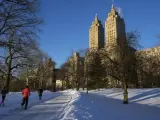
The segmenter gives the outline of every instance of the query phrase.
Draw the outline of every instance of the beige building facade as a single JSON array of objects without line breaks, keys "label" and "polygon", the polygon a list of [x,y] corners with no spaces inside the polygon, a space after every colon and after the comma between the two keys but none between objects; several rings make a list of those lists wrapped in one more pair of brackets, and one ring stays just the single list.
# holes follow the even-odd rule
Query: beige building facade
[{"label": "beige building facade", "polygon": [[122,47],[125,43],[126,35],[125,28],[125,24],[124,19],[120,17],[119,13],[115,10],[114,6],[112,5],[111,11],[108,14],[108,16],[105,22],[105,31],[106,47],[108,47],[114,45],[122,45]]},{"label": "beige building facade", "polygon": [[97,15],[96,14],[94,21],[93,21],[91,26],[89,30],[89,45],[90,51],[91,49],[94,50],[98,50],[104,47],[104,29],[102,24],[100,20],[99,20]]},{"label": "beige building facade", "polygon": [[[105,22],[105,32],[104,34],[104,29],[102,24],[97,15],[95,17],[94,21],[93,21],[91,26],[89,30],[89,49],[99,50],[105,47],[108,48],[109,46],[116,45],[120,45],[122,47],[124,46],[126,38],[125,23],[123,18],[121,18],[119,14],[116,10],[112,4],[111,10],[108,14],[107,18]],[[105,37],[106,44],[105,44],[104,39],[104,35]]]}]

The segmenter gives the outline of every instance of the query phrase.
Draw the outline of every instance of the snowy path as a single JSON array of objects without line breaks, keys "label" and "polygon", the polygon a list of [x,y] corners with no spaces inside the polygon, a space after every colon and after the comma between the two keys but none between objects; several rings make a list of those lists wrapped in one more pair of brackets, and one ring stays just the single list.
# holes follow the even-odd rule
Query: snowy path
[{"label": "snowy path", "polygon": [[22,110],[21,108],[15,109],[15,110],[11,112],[9,116],[3,117],[3,119],[0,119],[1,120],[60,120],[62,116],[63,117],[66,112],[65,111],[69,104],[74,100],[74,96],[75,96],[77,92],[75,91],[67,91],[63,93],[64,94],[60,96],[39,104],[31,107],[26,110]]}]

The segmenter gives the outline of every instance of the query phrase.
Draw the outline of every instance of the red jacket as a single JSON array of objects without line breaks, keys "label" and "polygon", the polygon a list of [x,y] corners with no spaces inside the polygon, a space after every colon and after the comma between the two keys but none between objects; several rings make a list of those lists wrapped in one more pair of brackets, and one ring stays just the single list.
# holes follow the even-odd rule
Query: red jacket
[{"label": "red jacket", "polygon": [[24,88],[26,89],[23,89],[22,94],[24,98],[31,96],[30,95],[30,90],[28,88]]}]

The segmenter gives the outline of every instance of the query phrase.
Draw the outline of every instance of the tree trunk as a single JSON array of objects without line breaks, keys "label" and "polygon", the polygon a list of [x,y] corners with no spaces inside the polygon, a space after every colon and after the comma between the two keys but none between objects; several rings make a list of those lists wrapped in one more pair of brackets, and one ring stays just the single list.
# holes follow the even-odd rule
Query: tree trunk
[{"label": "tree trunk", "polygon": [[99,81],[101,80],[97,79],[97,88],[99,92],[100,90],[100,85]]},{"label": "tree trunk", "polygon": [[76,85],[76,90],[79,91],[79,80],[78,78]]},{"label": "tree trunk", "polygon": [[77,81],[76,86],[77,91],[79,91],[80,84],[79,81],[80,83],[79,77],[77,77]]},{"label": "tree trunk", "polygon": [[[9,86],[11,78],[12,64],[12,58],[13,54],[11,50],[11,46],[9,46],[8,50],[9,54],[8,63],[7,65],[7,60],[6,58],[7,69],[7,73],[5,81],[5,85],[3,86],[5,86],[7,91],[9,91]],[[9,45],[11,42],[12,41],[9,41]]]},{"label": "tree trunk", "polygon": [[6,76],[5,85],[4,85],[7,91],[9,91],[9,87],[11,76],[11,72],[10,74],[9,70]]},{"label": "tree trunk", "polygon": [[40,76],[39,83],[39,88],[43,88],[42,83],[42,78]]},{"label": "tree trunk", "polygon": [[79,91],[79,87],[78,84],[76,90]]},{"label": "tree trunk", "polygon": [[64,83],[62,79],[62,92],[64,89]]},{"label": "tree trunk", "polygon": [[35,81],[34,83],[34,90],[36,90]]},{"label": "tree trunk", "polygon": [[28,76],[29,78],[28,73],[28,67],[27,67],[26,80],[26,85],[29,85],[29,79]]},{"label": "tree trunk", "polygon": [[7,91],[9,91],[9,86],[11,78],[11,73],[12,61],[12,57],[10,55],[9,60],[8,66],[7,70],[8,68],[6,77],[5,81],[5,85],[3,86],[5,86]]},{"label": "tree trunk", "polygon": [[128,104],[128,95],[127,86],[127,82],[125,80],[123,83],[123,93],[124,99],[123,100],[123,104]]},{"label": "tree trunk", "polygon": [[88,78],[85,80],[87,80],[86,83],[87,93],[88,95]]},{"label": "tree trunk", "polygon": [[85,87],[85,80],[83,80],[83,91]]}]

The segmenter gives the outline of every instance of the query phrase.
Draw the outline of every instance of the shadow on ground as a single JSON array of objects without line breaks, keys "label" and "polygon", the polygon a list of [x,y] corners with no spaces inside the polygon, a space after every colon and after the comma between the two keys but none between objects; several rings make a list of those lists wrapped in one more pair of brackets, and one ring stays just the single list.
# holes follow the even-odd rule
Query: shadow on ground
[{"label": "shadow on ground", "polygon": [[102,95],[93,94],[91,93],[87,94],[85,93],[81,93],[81,95],[78,100],[73,103],[74,107],[73,116],[75,119],[82,120],[125,120],[159,120],[160,118],[160,113],[159,115],[160,109],[160,108],[152,107],[147,105],[143,105],[135,103],[130,104],[126,105],[122,104],[122,101],[120,100],[109,98],[106,97]]},{"label": "shadow on ground", "polygon": [[139,102],[140,101],[146,100],[157,97],[160,97],[160,89],[152,89],[148,91],[145,91],[137,95],[130,98],[129,97],[129,101]]}]

